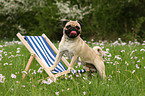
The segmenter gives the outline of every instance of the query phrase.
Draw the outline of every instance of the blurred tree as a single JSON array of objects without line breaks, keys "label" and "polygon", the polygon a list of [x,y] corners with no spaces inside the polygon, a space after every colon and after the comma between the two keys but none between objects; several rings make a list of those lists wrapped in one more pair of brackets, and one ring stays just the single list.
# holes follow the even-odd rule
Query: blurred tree
[{"label": "blurred tree", "polygon": [[15,37],[15,35],[18,31],[24,34],[29,35],[39,35],[43,33],[46,33],[51,40],[60,40],[60,39],[62,35],[62,28],[61,24],[63,19],[72,20],[77,20],[81,21],[84,25],[86,27],[83,27],[83,32],[81,36],[86,39],[88,38],[92,38],[97,40],[101,39],[104,40],[106,39],[111,40],[115,40],[120,37],[124,40],[132,40],[137,39],[141,41],[145,40],[145,1],[143,0],[113,0],[109,1],[103,0],[1,0],[0,3],[0,37]]}]

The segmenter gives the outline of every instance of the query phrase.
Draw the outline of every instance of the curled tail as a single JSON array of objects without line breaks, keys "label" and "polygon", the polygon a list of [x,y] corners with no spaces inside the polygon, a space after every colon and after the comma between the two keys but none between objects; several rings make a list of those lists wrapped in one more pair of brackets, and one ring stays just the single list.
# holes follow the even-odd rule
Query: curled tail
[{"label": "curled tail", "polygon": [[95,47],[94,45],[93,50],[98,54],[96,55],[103,56],[103,52],[101,48],[102,47],[96,46]]}]

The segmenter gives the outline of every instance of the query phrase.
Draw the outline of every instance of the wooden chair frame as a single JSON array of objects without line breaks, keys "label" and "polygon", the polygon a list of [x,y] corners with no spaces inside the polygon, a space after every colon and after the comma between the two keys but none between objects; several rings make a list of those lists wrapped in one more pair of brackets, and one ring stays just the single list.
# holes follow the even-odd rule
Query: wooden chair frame
[{"label": "wooden chair frame", "polygon": [[[25,46],[30,52],[31,55],[26,66],[25,71],[28,71],[33,60],[35,58],[42,67],[43,69],[44,67],[44,69],[51,79],[52,77],[53,79],[53,81],[56,82],[56,78],[60,76],[69,73],[66,71],[60,73],[54,74],[49,70],[48,66],[45,65],[43,61],[42,63],[42,61],[37,55],[34,51],[30,46],[27,41],[26,41],[24,36],[23,36],[19,33],[17,33],[17,36]],[[57,49],[53,44],[48,38],[45,34],[42,34],[42,35],[47,42],[56,54],[58,53],[58,50]],[[69,66],[69,62],[63,57],[62,56],[62,60],[67,67]],[[23,74],[22,78],[24,79],[25,78],[25,74]]]}]

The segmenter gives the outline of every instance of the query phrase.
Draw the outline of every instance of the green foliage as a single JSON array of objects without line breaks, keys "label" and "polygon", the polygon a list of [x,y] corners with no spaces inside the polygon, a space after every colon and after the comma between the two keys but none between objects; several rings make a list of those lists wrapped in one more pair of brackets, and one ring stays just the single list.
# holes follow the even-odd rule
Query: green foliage
[{"label": "green foliage", "polygon": [[[92,34],[92,36],[98,37],[98,39],[116,39],[119,37],[123,38],[125,40],[134,40],[135,38],[138,39],[143,40],[144,36],[140,35],[139,33],[145,34],[144,28],[143,25],[145,22],[145,6],[142,4],[145,4],[145,2],[143,1],[134,0],[130,1],[124,0],[116,0],[118,1],[113,0],[109,1],[103,0],[104,1],[96,0],[92,2],[94,10],[91,14],[86,17],[86,18],[82,21],[87,22],[86,25],[90,27],[86,29],[88,33],[87,34],[93,33]],[[85,19],[88,18],[90,19]],[[90,25],[92,26],[89,26]]]},{"label": "green foliage", "polygon": [[45,33],[52,40],[60,40],[60,39],[62,35],[62,20],[66,19],[69,20],[77,20],[81,21],[84,25],[82,34],[81,36],[86,39],[93,38],[93,39],[110,40],[114,40],[118,38],[122,38],[122,39],[127,41],[130,40],[138,39],[139,41],[143,41],[145,37],[145,1],[143,0],[113,0],[109,1],[103,0],[70,0],[72,1],[64,0],[38,0],[10,0],[12,1],[7,0],[3,0],[1,1],[0,2],[0,7],[2,10],[0,13],[0,37],[2,38],[4,37],[13,38],[17,32],[20,32],[27,35],[40,35],[41,33]]}]

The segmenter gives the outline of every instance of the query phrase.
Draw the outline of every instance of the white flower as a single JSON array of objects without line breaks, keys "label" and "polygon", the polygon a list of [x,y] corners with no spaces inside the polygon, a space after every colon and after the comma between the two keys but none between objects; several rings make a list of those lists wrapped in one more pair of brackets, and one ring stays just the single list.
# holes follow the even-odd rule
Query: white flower
[{"label": "white flower", "polygon": [[140,67],[139,68],[137,63],[136,65],[136,68],[139,69]]},{"label": "white flower", "polygon": [[121,52],[125,52],[125,50],[121,50]]},{"label": "white flower", "polygon": [[121,60],[121,56],[120,58],[118,54],[117,56],[114,57],[117,58],[119,60]]},{"label": "white flower", "polygon": [[43,69],[44,68],[40,67],[37,72],[40,73],[42,73]]},{"label": "white flower", "polygon": [[0,47],[3,47],[1,44]]},{"label": "white flower", "polygon": [[109,49],[109,48],[107,48],[106,50],[108,53]]},{"label": "white flower", "polygon": [[44,80],[40,83],[42,84],[46,84],[48,85],[52,83],[53,83],[53,79],[52,81],[49,77],[49,79],[46,80],[48,81]]},{"label": "white flower", "polygon": [[69,88],[66,89],[69,90]]},{"label": "white flower", "polygon": [[84,90],[83,94],[86,95],[86,92]]},{"label": "white flower", "polygon": [[141,49],[140,51],[145,51],[145,49]]},{"label": "white flower", "polygon": [[0,76],[0,83],[4,83],[5,79],[5,75],[4,77],[1,73]]},{"label": "white flower", "polygon": [[134,69],[132,72],[132,75],[135,71]]},{"label": "white flower", "polygon": [[23,73],[27,74],[27,72],[25,71],[20,72]]},{"label": "white flower", "polygon": [[56,95],[59,95],[59,92],[55,92]]},{"label": "white flower", "polygon": [[11,74],[11,75],[12,78],[16,78],[16,75],[15,74]]}]

